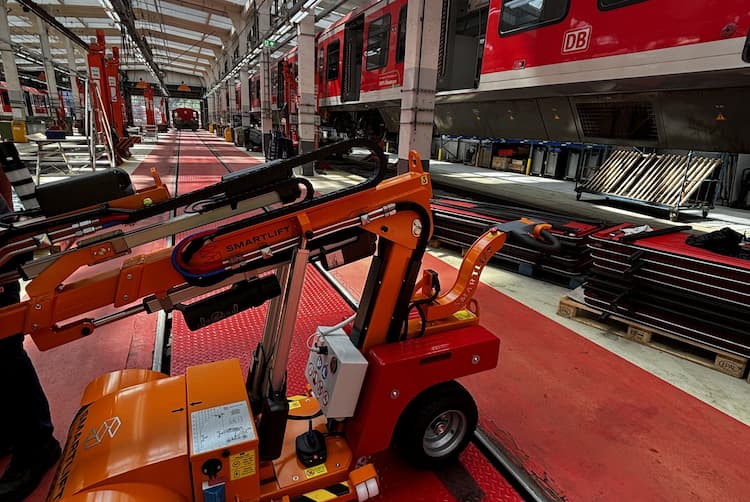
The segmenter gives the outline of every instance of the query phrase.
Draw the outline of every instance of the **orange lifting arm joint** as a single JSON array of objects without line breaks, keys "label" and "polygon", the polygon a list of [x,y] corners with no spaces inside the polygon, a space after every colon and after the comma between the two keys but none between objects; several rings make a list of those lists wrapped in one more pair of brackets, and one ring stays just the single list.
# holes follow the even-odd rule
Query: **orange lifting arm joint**
[{"label": "orange lifting arm joint", "polygon": [[[475,293],[479,283],[479,278],[484,268],[492,257],[502,248],[508,235],[496,228],[491,228],[476,240],[472,246],[466,251],[454,285],[446,292],[428,303],[419,305],[424,314],[426,322],[445,319],[466,308]],[[437,285],[432,271],[426,270],[415,288],[414,303],[427,300],[433,296]]]}]

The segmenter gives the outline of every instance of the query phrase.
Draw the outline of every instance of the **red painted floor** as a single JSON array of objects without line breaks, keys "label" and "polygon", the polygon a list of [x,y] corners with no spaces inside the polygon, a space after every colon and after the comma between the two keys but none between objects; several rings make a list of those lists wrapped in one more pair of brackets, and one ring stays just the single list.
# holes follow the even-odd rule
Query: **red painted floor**
[{"label": "red painted floor", "polygon": [[[518,463],[564,500],[596,501],[743,501],[750,500],[750,483],[745,466],[750,454],[750,428],[497,291],[482,283],[476,296],[482,308],[482,324],[501,338],[500,364],[495,370],[467,378],[462,382],[470,389],[480,408],[480,423],[501,447],[514,456]],[[425,266],[439,271],[443,284],[450,284],[456,270],[436,258],[426,257]]]}]

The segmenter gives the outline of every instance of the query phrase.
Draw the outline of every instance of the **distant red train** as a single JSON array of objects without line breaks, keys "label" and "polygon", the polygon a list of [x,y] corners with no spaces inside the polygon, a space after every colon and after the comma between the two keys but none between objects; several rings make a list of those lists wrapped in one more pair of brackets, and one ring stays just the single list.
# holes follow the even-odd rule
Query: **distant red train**
[{"label": "distant red train", "polygon": [[[46,118],[50,116],[50,105],[47,91],[26,86],[22,86],[23,97],[26,108],[26,113],[28,117]],[[0,81],[0,106],[1,108],[0,115],[12,116],[12,108],[10,102],[7,85],[5,81]]]},{"label": "distant red train", "polygon": [[[441,134],[619,144],[750,153],[750,64],[743,60],[743,46],[749,46],[750,4],[745,0],[711,0],[684,2],[677,0],[458,0],[444,2],[434,132]],[[405,53],[407,0],[379,0],[348,14],[316,37],[316,82],[322,123],[348,135],[374,134],[398,131]],[[272,68],[272,106],[279,121],[292,110],[296,94],[296,50],[292,50]],[[253,92],[253,110],[261,105]],[[250,82],[259,87],[258,76],[252,75]],[[291,116],[285,122],[294,126]]]},{"label": "distant red train", "polygon": [[199,128],[199,112],[191,108],[177,108],[172,111],[172,120],[173,126],[179,130],[187,129],[195,131]]}]

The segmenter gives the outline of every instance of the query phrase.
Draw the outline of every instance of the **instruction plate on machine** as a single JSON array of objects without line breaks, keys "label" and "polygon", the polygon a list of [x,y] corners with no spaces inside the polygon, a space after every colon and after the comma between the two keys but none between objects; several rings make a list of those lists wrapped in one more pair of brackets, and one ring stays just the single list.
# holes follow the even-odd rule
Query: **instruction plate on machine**
[{"label": "instruction plate on machine", "polygon": [[255,439],[255,433],[246,401],[242,401],[196,411],[191,413],[193,455],[234,445]]}]

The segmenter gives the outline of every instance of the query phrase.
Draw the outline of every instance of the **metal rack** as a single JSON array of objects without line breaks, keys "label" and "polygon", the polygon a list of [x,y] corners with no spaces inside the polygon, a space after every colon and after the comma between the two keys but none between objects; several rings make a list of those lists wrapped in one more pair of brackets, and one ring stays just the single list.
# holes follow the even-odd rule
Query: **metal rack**
[{"label": "metal rack", "polygon": [[619,149],[614,152],[591,176],[576,185],[577,199],[580,200],[582,193],[589,193],[636,202],[669,210],[669,219],[675,222],[681,209],[701,209],[703,217],[707,217],[709,209],[713,209],[721,159],[693,155],[692,151],[685,155],[667,154],[646,154],[631,150]]}]

